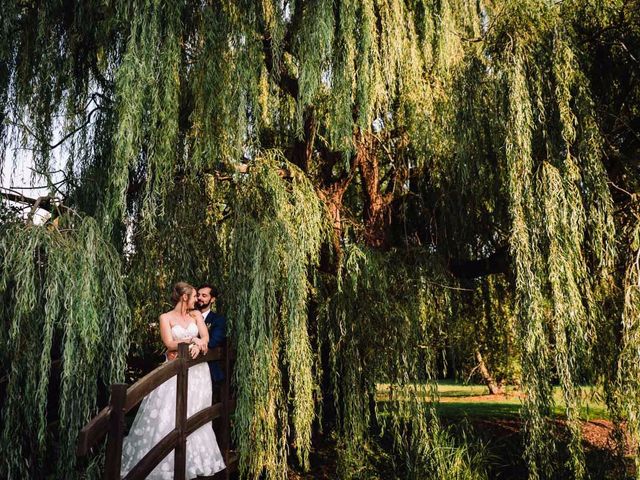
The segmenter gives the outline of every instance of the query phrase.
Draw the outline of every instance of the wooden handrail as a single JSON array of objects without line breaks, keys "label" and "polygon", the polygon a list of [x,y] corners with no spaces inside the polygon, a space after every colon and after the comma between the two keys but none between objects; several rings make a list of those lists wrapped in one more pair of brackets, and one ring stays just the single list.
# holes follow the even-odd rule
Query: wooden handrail
[{"label": "wooden handrail", "polygon": [[[148,476],[158,463],[157,459],[163,459],[169,454],[179,440],[179,433],[177,427],[170,432],[155,445],[124,478],[124,480],[132,480]],[[185,430],[187,436],[202,426],[221,416],[223,412],[223,408],[221,403],[217,403],[192,415],[187,422]]]},{"label": "wooden handrail", "polygon": [[172,377],[178,374],[180,367],[179,359],[175,359],[164,364],[158,367],[145,376],[140,379],[128,388],[126,402],[124,408],[126,414],[139,403],[151,392],[164,383]]},{"label": "wooden handrail", "polygon": [[127,388],[125,384],[115,384],[111,386],[111,396],[110,401],[111,409],[113,413],[109,420],[109,434],[107,438],[107,443],[105,459],[118,459],[118,461],[106,461],[104,479],[111,479],[120,478],[123,437],[125,428],[123,407],[125,402]]},{"label": "wooden handrail", "polygon": [[[188,385],[188,369],[187,364],[188,355],[185,349],[181,348],[179,352],[179,356],[177,360],[180,364],[176,380],[176,415],[175,422],[178,433],[178,439],[174,444],[175,448],[174,453],[174,480],[185,480],[186,466],[186,437],[185,424],[188,418],[187,407]],[[163,456],[158,456],[154,463],[158,463],[162,460]]]},{"label": "wooden handrail", "polygon": [[[167,362],[161,365],[140,379],[128,388],[126,399],[124,406],[124,413],[127,413],[139,403],[153,390],[173,376],[177,374],[179,368],[179,364],[176,360]],[[105,436],[108,430],[112,407],[108,406],[103,409],[80,431],[76,453],[79,457],[87,454],[89,450]],[[210,349],[206,355],[201,355],[195,359],[190,359],[187,363],[187,369],[205,361],[211,361],[224,360],[224,347],[217,347]]]},{"label": "wooden handrail", "polygon": [[[174,479],[184,480],[186,456],[186,439],[193,431],[211,421],[222,416],[228,420],[230,412],[235,408],[235,402],[229,398],[230,389],[231,361],[235,356],[225,343],[222,347],[213,348],[206,354],[193,359],[189,357],[188,343],[179,344],[178,358],[160,366],[129,387],[123,384],[112,385],[110,404],[102,410],[80,431],[76,452],[78,456],[83,456],[108,434],[104,479],[119,479],[120,475],[123,437],[124,433],[124,415],[132,409],[150,393],[173,376],[177,376],[176,401],[176,427],[155,445],[127,474],[126,480],[143,479],[174,449]],[[222,402],[214,404],[187,418],[188,369],[204,361],[224,361],[225,380],[222,386]],[[227,422],[223,422],[221,450],[225,451],[225,462],[228,466],[224,478],[229,478],[229,470],[236,467],[237,459],[229,455],[229,430]]]}]

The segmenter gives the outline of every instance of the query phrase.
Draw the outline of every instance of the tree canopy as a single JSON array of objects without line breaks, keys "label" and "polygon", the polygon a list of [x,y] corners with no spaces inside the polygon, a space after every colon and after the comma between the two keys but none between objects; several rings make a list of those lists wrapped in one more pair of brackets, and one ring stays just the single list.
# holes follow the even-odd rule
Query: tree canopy
[{"label": "tree canopy", "polygon": [[[314,428],[327,423],[341,444],[340,476],[358,478],[373,423],[393,434],[393,448],[406,463],[398,468],[412,478],[484,478],[481,470],[459,444],[461,463],[440,453],[452,441],[440,426],[431,404],[443,337],[460,329],[475,330],[495,316],[495,331],[512,339],[525,398],[526,458],[531,479],[551,478],[566,468],[574,478],[586,478],[581,436],[579,385],[602,384],[612,419],[638,442],[640,431],[640,8],[637,0],[400,0],[232,1],[148,0],[0,1],[0,163],[33,158],[37,181],[46,180],[51,196],[38,203],[53,214],[43,226],[1,213],[0,360],[7,384],[2,406],[2,473],[17,478],[49,471],[51,458],[64,479],[83,473],[72,454],[77,431],[96,409],[105,384],[125,378],[126,358],[141,354],[157,337],[152,323],[166,305],[170,285],[177,280],[218,282],[238,357],[234,377],[238,393],[234,431],[243,476],[284,479],[289,461],[307,465]],[[561,385],[570,434],[568,466],[560,461],[550,427],[555,383]],[[59,402],[49,396],[51,361],[61,359]],[[394,400],[376,406],[376,384],[397,386]],[[4,200],[28,201],[3,188]],[[56,428],[46,428],[51,416],[59,418]]]}]

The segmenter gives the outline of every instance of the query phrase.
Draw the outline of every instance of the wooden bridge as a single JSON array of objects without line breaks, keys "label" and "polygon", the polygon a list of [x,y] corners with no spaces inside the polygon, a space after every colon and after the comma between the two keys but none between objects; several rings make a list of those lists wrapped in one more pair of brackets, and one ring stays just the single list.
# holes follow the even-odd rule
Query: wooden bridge
[{"label": "wooden bridge", "polygon": [[[120,480],[123,440],[125,432],[125,415],[141,402],[146,395],[172,377],[177,376],[176,418],[175,427],[146,454],[129,472],[124,479],[129,480],[144,479],[174,449],[174,480],[184,480],[186,473],[186,443],[188,435],[207,423],[214,421],[216,437],[227,468],[210,477],[197,477],[203,479],[228,480],[231,474],[237,471],[237,457],[230,448],[230,416],[236,407],[231,395],[230,382],[233,354],[226,342],[223,346],[212,349],[205,355],[198,356],[195,360],[190,358],[187,343],[179,343],[178,356],[175,360],[163,364],[129,387],[125,384],[112,384],[109,404],[80,431],[76,454],[85,457],[106,435],[107,441],[103,479],[108,480]],[[221,389],[219,401],[187,418],[188,368],[206,361],[223,361],[224,379]]]}]

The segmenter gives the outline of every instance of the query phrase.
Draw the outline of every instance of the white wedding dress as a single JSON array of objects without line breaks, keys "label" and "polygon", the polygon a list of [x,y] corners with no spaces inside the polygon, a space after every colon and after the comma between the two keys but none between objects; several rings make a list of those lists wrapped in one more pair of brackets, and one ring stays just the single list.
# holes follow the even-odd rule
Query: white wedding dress
[{"label": "white wedding dress", "polygon": [[[132,425],[128,436],[124,439],[121,474],[123,478],[144,456],[150,449],[175,428],[176,396],[176,377],[174,376],[157,388],[144,398]],[[186,448],[186,478],[192,479],[200,475],[208,476],[226,468],[211,423],[207,423],[188,436]],[[188,391],[187,418],[212,404],[212,386],[208,364],[204,362],[190,368],[188,375]],[[149,475],[148,479],[168,480],[173,479],[174,465],[174,453],[172,450]],[[171,329],[174,340],[179,340],[199,335],[196,323],[192,323],[186,328],[176,324]]]}]

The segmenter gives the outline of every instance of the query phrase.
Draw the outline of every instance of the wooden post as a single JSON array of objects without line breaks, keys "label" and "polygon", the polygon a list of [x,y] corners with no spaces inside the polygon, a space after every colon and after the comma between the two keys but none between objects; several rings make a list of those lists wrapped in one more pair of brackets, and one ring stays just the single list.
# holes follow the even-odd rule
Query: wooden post
[{"label": "wooden post", "polygon": [[221,390],[221,394],[223,406],[223,415],[221,433],[222,438],[221,438],[223,457],[227,466],[225,470],[225,479],[229,480],[230,476],[230,469],[228,464],[229,460],[230,444],[230,414],[229,410],[230,388],[230,379],[231,373],[230,369],[229,346],[229,340],[228,338],[223,341],[224,375],[223,384]]},{"label": "wooden post", "polygon": [[104,479],[107,480],[119,480],[120,476],[122,459],[122,450],[124,431],[124,407],[126,399],[127,388],[127,384],[111,384],[110,401],[110,408],[111,410],[109,424],[110,422],[106,449]]},{"label": "wooden post", "polygon": [[178,432],[178,439],[175,450],[174,463],[174,480],[185,480],[186,472],[186,442],[187,438],[186,431],[188,396],[188,370],[187,363],[189,359],[189,344],[181,342],[178,346],[178,358],[176,361],[180,362],[180,367],[178,371],[176,381],[177,385],[176,392],[176,428]]}]

